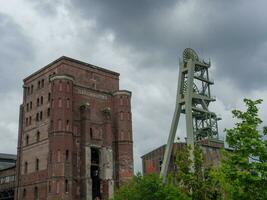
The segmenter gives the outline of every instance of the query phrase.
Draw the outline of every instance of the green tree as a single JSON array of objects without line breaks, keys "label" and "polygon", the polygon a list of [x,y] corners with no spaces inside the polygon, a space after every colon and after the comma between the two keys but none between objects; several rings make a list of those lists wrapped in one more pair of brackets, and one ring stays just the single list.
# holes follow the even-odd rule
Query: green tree
[{"label": "green tree", "polygon": [[242,200],[258,200],[267,199],[267,141],[263,139],[267,134],[267,130],[265,127],[261,132],[259,128],[262,122],[258,115],[258,110],[257,105],[263,101],[261,100],[252,101],[248,99],[244,99],[247,110],[243,112],[239,110],[233,110],[233,115],[238,121],[233,128],[225,130],[226,132],[226,141],[230,147],[230,151],[224,153],[224,157],[221,168],[217,172],[217,177],[225,191],[225,199]]},{"label": "green tree", "polygon": [[157,175],[153,174],[144,176],[142,176],[138,174],[128,183],[127,183],[119,188],[115,193],[114,198],[113,200],[189,200],[189,198],[182,194],[177,186],[174,185],[170,183],[164,184],[163,183],[162,179]]},{"label": "green tree", "polygon": [[[195,145],[194,152],[193,151],[194,157],[194,165],[189,155],[192,147],[188,146],[183,151],[177,152],[176,159],[176,164],[178,168],[178,171],[176,175],[176,181],[182,192],[189,196],[191,196],[193,200],[199,200],[220,199],[221,196],[219,188],[218,181],[211,176],[211,169],[203,167],[203,158],[201,149],[199,145]],[[192,171],[191,166],[194,166]]]}]

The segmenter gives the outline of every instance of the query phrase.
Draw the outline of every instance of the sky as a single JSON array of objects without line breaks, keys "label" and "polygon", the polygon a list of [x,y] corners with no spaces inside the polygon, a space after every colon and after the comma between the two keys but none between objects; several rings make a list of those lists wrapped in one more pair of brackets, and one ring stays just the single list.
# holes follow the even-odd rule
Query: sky
[{"label": "sky", "polygon": [[[132,91],[132,104],[135,172],[141,170],[141,156],[166,142],[168,136],[175,105],[176,88],[178,79],[179,61],[185,48],[193,48],[202,59],[211,60],[210,74],[215,83],[211,91],[216,97],[217,101],[212,104],[210,109],[220,115],[222,119],[219,123],[220,137],[225,138],[224,129],[234,126],[231,110],[236,109],[244,109],[242,98],[261,98],[265,101],[260,107],[260,116],[267,125],[267,14],[266,10],[267,4],[266,0],[232,0],[171,0],[167,1],[157,0],[37,0],[0,0],[0,128],[0,153],[16,153],[19,107],[22,102],[22,82],[23,78],[63,55],[115,71],[120,73],[120,88]],[[185,136],[185,122],[182,116],[178,126],[177,135],[182,141]]]}]

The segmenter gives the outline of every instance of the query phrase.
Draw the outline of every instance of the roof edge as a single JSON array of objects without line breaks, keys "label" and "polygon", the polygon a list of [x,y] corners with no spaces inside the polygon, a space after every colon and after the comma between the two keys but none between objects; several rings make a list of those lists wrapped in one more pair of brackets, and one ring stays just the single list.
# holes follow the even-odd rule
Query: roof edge
[{"label": "roof edge", "polygon": [[61,61],[67,60],[73,62],[86,66],[90,67],[94,69],[102,71],[108,73],[118,76],[121,75],[117,72],[116,72],[100,67],[93,65],[89,63],[88,63],[75,59],[65,56],[62,56],[57,59],[51,62],[35,72],[23,79],[24,83],[26,81],[35,75],[46,69],[55,64]]}]

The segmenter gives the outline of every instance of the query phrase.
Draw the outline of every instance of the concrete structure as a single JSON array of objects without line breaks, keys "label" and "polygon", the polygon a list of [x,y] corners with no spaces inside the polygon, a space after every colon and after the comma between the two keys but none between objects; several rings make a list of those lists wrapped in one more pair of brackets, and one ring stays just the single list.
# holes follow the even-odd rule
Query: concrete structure
[{"label": "concrete structure", "polygon": [[93,200],[98,197],[105,200],[112,196],[114,189],[133,175],[133,157],[131,103],[131,92],[119,89],[119,74],[96,66],[66,57],[62,57],[24,79],[24,92],[23,103],[20,109],[20,120],[18,145],[17,176],[16,182],[17,188],[15,199],[52,199],[60,199],[69,200],[79,199]]},{"label": "concrete structure", "polygon": [[15,183],[15,177],[16,167],[15,165],[16,161],[16,155],[8,154],[2,154],[1,152],[0,157],[0,200],[10,200],[14,199]]},{"label": "concrete structure", "polygon": [[[209,75],[210,62],[206,62],[203,60],[201,60],[193,49],[188,48],[183,51],[183,58],[179,65],[179,73],[177,91],[176,102],[175,109],[172,121],[167,144],[162,167],[161,174],[164,181],[166,180],[168,168],[171,156],[172,148],[175,137],[180,116],[181,113],[185,114],[186,124],[187,145],[191,146],[190,156],[193,161],[193,156],[194,144],[199,141],[208,139],[217,140],[219,141],[218,130],[218,124],[217,122],[219,119],[215,113],[210,111],[209,108],[210,103],[215,101],[215,98],[211,95],[210,86],[214,84]],[[193,171],[193,166],[191,166],[191,167]]]},{"label": "concrete structure", "polygon": [[[221,158],[221,154],[220,149],[224,148],[224,143],[217,140],[209,140],[207,139],[200,142],[199,141],[203,154],[204,167],[214,166],[218,166],[220,162]],[[142,156],[142,164],[143,174],[148,174],[153,173],[160,174],[160,173],[162,166],[164,154],[167,145],[163,145]],[[177,173],[180,170],[176,167],[175,162],[175,156],[178,150],[179,151],[184,151],[185,147],[186,147],[186,143],[174,143],[171,154],[170,161],[168,168],[167,174],[171,174],[169,173],[173,172]]]}]

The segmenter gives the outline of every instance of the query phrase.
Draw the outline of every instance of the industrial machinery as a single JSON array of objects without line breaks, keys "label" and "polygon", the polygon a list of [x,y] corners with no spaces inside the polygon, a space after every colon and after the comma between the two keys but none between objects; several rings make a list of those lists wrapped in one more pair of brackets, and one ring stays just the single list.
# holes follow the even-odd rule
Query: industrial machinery
[{"label": "industrial machinery", "polygon": [[161,170],[161,176],[165,182],[166,181],[167,173],[174,141],[180,116],[181,113],[185,114],[186,124],[186,141],[188,146],[191,146],[190,159],[193,160],[193,151],[195,143],[201,140],[208,139],[213,139],[218,140],[218,123],[217,123],[219,119],[215,113],[209,110],[209,106],[211,102],[215,101],[215,98],[211,95],[210,86],[215,83],[210,79],[209,75],[210,61],[206,62],[200,59],[194,50],[190,48],[186,48],[183,53],[183,58],[179,64],[179,74],[177,92],[175,110],[172,121],[169,135],[167,145],[165,151],[164,158]]}]

